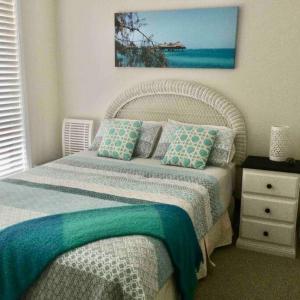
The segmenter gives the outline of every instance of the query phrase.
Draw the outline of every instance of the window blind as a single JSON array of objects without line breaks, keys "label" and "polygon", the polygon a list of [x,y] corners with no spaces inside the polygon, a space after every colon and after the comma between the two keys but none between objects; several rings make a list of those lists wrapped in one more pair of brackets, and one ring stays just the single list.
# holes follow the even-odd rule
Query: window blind
[{"label": "window blind", "polygon": [[27,166],[25,143],[24,116],[23,112],[21,83],[20,74],[21,76],[20,68],[18,31],[16,13],[16,5],[15,0],[0,0],[0,178],[4,177],[17,172],[23,171]]}]

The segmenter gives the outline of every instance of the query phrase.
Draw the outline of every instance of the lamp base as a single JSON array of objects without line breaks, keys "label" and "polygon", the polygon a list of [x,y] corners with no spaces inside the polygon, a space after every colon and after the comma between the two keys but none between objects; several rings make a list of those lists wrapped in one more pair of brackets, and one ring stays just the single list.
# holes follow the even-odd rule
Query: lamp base
[{"label": "lamp base", "polygon": [[281,162],[285,162],[287,159],[287,157],[281,157],[269,156],[269,159],[272,161]]}]

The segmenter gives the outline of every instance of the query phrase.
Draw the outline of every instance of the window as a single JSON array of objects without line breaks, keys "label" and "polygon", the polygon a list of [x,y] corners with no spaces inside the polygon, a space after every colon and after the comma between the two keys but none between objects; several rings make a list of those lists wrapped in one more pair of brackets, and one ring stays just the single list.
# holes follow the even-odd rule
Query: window
[{"label": "window", "polygon": [[22,100],[21,77],[19,54],[19,46],[17,22],[16,5],[15,0],[0,0],[0,178],[7,176],[11,174],[25,170],[27,166],[25,139],[24,113]]}]

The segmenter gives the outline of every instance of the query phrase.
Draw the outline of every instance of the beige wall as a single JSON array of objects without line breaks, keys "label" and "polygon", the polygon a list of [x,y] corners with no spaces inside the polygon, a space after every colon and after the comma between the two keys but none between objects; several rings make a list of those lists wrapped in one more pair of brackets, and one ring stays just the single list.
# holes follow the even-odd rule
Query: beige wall
[{"label": "beige wall", "polygon": [[32,164],[36,165],[59,157],[61,150],[60,134],[61,130],[61,104],[59,100],[58,84],[57,53],[57,36],[56,34],[57,8],[55,0],[20,0],[20,15],[21,41],[24,69],[25,91],[26,100],[28,108],[29,130],[28,129],[31,148]]},{"label": "beige wall", "polygon": [[[64,116],[101,119],[109,103],[123,90],[138,82],[158,78],[176,78],[192,80],[196,80],[221,92],[234,102],[240,109],[245,117],[249,133],[249,143],[248,152],[251,154],[268,155],[269,133],[271,124],[287,124],[291,126],[291,133],[294,141],[291,155],[300,158],[300,48],[300,0],[273,1],[269,0],[191,0],[187,1],[181,0],[125,0],[91,0],[87,1],[73,0],[59,0],[58,5],[58,38],[60,50],[61,94],[63,101]],[[229,6],[240,5],[240,12],[237,57],[237,66],[235,70],[189,69],[119,69],[114,67],[114,40],[113,13],[119,11],[185,8],[216,6]]]}]

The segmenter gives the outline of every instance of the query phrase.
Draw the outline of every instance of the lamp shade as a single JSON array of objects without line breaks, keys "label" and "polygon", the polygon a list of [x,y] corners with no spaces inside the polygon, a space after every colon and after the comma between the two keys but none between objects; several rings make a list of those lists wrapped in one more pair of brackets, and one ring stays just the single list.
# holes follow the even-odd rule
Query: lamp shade
[{"label": "lamp shade", "polygon": [[289,156],[289,126],[272,126],[271,128],[270,147],[269,156],[270,160],[275,161],[285,161]]}]

